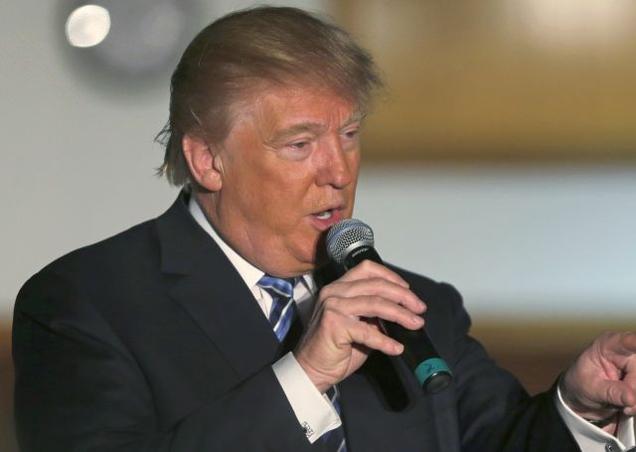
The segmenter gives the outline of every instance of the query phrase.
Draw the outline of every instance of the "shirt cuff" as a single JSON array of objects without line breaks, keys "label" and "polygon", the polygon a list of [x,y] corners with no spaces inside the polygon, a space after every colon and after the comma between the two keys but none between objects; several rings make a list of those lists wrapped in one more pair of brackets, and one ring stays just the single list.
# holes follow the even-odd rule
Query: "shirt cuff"
[{"label": "shirt cuff", "polygon": [[635,446],[634,429],[634,417],[621,415],[618,426],[617,437],[615,437],[587,421],[573,411],[564,401],[558,384],[555,401],[558,411],[582,451],[588,452],[624,451],[628,448]]},{"label": "shirt cuff", "polygon": [[341,423],[340,417],[327,396],[320,393],[296,360],[293,353],[289,352],[271,366],[308,440],[312,444],[325,433],[339,427]]}]

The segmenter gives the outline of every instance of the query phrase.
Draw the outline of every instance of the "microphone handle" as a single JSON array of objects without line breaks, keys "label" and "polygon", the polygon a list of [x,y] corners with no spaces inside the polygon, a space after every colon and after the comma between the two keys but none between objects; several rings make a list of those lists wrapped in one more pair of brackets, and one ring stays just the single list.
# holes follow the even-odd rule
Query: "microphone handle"
[{"label": "microphone handle", "polygon": [[[378,319],[379,326],[383,333],[396,340],[404,345],[404,351],[399,357],[414,376],[424,391],[428,393],[436,393],[446,388],[452,380],[452,374],[447,364],[439,355],[424,330],[409,330],[396,323]],[[383,262],[376,250],[369,246],[360,246],[346,255],[343,266],[348,270],[364,260],[370,260],[383,265]]]}]

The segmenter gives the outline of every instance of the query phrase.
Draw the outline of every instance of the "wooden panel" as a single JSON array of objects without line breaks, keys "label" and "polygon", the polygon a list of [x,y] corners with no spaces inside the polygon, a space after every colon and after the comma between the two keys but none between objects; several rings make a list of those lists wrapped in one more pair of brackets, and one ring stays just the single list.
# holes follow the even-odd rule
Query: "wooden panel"
[{"label": "wooden panel", "polygon": [[584,0],[585,6],[576,1],[529,0],[514,2],[504,0],[470,1],[429,1],[341,0],[329,2],[335,18],[373,54],[384,74],[389,87],[370,119],[363,135],[366,158],[383,160],[410,159],[477,160],[489,159],[554,161],[627,159],[633,162],[636,157],[636,61],[633,56],[636,51],[636,3],[624,0],[609,2]]},{"label": "wooden panel", "polygon": [[623,320],[607,320],[602,322],[555,320],[551,321],[507,319],[475,321],[471,334],[480,341],[498,363],[519,378],[529,392],[533,394],[548,389],[556,379],[592,341],[604,331],[630,331],[634,329],[634,323]]}]

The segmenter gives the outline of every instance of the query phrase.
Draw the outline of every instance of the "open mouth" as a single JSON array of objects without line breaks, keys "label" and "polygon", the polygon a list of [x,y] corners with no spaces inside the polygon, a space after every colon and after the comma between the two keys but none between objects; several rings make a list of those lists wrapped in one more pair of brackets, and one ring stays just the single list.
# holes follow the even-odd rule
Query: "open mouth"
[{"label": "open mouth", "polygon": [[323,231],[327,229],[342,219],[343,213],[343,207],[338,206],[333,208],[320,211],[311,215],[315,226],[320,230]]},{"label": "open mouth", "polygon": [[334,211],[333,209],[329,209],[318,213],[313,216],[320,220],[326,220],[330,219],[333,215]]}]

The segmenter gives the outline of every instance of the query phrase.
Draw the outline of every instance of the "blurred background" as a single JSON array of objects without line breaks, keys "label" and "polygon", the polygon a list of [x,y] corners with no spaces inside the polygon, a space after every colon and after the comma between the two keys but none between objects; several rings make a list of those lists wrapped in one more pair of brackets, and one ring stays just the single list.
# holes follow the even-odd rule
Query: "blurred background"
[{"label": "blurred background", "polygon": [[[630,0],[516,0],[456,1],[308,0],[269,3],[297,6],[326,14],[347,29],[374,55],[388,83],[364,129],[364,160],[355,215],[374,227],[378,250],[388,261],[457,286],[474,321],[473,334],[483,341],[498,361],[518,375],[532,392],[547,388],[578,351],[603,330],[636,328],[636,3]],[[170,74],[186,44],[207,23],[232,10],[249,6],[247,1],[182,0],[72,1],[29,2],[5,0],[0,8],[0,128],[2,135],[0,194],[4,211],[0,239],[3,261],[0,282],[0,450],[12,451],[10,412],[11,399],[10,330],[14,298],[25,280],[54,258],[164,212],[178,192],[153,175],[162,160],[162,148],[152,141],[167,119]]]}]

